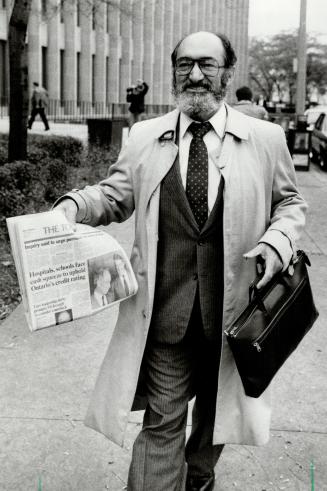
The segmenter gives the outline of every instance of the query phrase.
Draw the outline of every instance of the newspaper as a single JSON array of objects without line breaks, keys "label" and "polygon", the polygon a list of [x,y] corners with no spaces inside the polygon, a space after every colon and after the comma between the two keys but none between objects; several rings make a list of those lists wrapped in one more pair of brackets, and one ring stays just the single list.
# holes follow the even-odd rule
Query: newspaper
[{"label": "newspaper", "polygon": [[8,218],[7,223],[23,304],[29,328],[33,331],[89,315],[116,304],[136,293],[138,288],[135,276],[126,253],[116,240],[100,228],[96,228],[81,224],[76,224],[76,231],[59,209],[53,211],[16,217]]}]

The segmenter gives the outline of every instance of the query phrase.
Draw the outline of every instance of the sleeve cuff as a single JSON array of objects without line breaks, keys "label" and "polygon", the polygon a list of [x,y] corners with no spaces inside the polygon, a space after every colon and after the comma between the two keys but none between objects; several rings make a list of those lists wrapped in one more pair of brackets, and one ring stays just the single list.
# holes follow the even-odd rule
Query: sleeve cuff
[{"label": "sleeve cuff", "polygon": [[280,257],[282,261],[283,265],[283,272],[287,269],[289,265],[293,255],[293,251],[291,243],[289,238],[279,230],[268,230],[262,237],[259,241],[259,243],[265,243],[269,245],[276,250]]},{"label": "sleeve cuff", "polygon": [[86,205],[85,201],[79,193],[78,190],[74,190],[57,199],[53,205],[52,208],[54,208],[61,202],[65,199],[72,199],[76,204],[78,208],[78,211],[76,217],[76,221],[79,223],[83,223],[86,217]]}]

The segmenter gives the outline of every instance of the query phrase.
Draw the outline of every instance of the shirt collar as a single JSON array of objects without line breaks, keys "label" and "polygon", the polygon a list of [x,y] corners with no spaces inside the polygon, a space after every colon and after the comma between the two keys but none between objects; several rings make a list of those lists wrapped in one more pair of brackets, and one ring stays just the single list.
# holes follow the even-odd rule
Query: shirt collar
[{"label": "shirt collar", "polygon": [[[227,114],[226,108],[225,104],[222,104],[218,111],[208,120],[211,124],[214,130],[221,139],[223,139],[226,124]],[[187,115],[181,111],[180,120],[180,136],[183,138],[190,124],[195,121]]]}]

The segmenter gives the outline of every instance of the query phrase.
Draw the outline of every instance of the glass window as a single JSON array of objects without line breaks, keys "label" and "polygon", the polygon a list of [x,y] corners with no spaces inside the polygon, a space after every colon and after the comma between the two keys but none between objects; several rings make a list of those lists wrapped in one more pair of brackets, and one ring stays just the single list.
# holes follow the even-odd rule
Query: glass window
[{"label": "glass window", "polygon": [[80,0],[77,0],[76,5],[76,23],[79,28],[80,26],[81,18],[79,17],[81,17]]},{"label": "glass window", "polygon": [[64,50],[60,50],[60,100],[62,105],[64,102],[64,54],[65,54]]},{"label": "glass window", "polygon": [[322,125],[322,130],[321,130],[327,137],[327,117],[325,113],[323,118]]},{"label": "glass window", "polygon": [[48,83],[47,64],[47,47],[43,46],[42,47],[42,85],[45,89],[46,88],[48,87]]},{"label": "glass window", "polygon": [[76,85],[77,83],[76,90],[77,100],[77,104],[80,105],[81,101],[80,83],[81,81],[81,68],[80,59],[81,55],[80,52],[77,52],[76,69],[77,70],[76,77]]}]

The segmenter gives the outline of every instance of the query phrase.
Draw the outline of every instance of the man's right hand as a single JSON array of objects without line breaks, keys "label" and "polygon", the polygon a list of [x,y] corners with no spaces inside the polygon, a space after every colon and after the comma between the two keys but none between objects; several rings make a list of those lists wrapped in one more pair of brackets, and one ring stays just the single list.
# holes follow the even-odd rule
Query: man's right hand
[{"label": "man's right hand", "polygon": [[78,210],[78,207],[74,200],[70,198],[66,198],[61,201],[60,202],[55,208],[61,210],[65,215],[67,219],[73,226],[74,230],[76,229],[76,218]]}]

